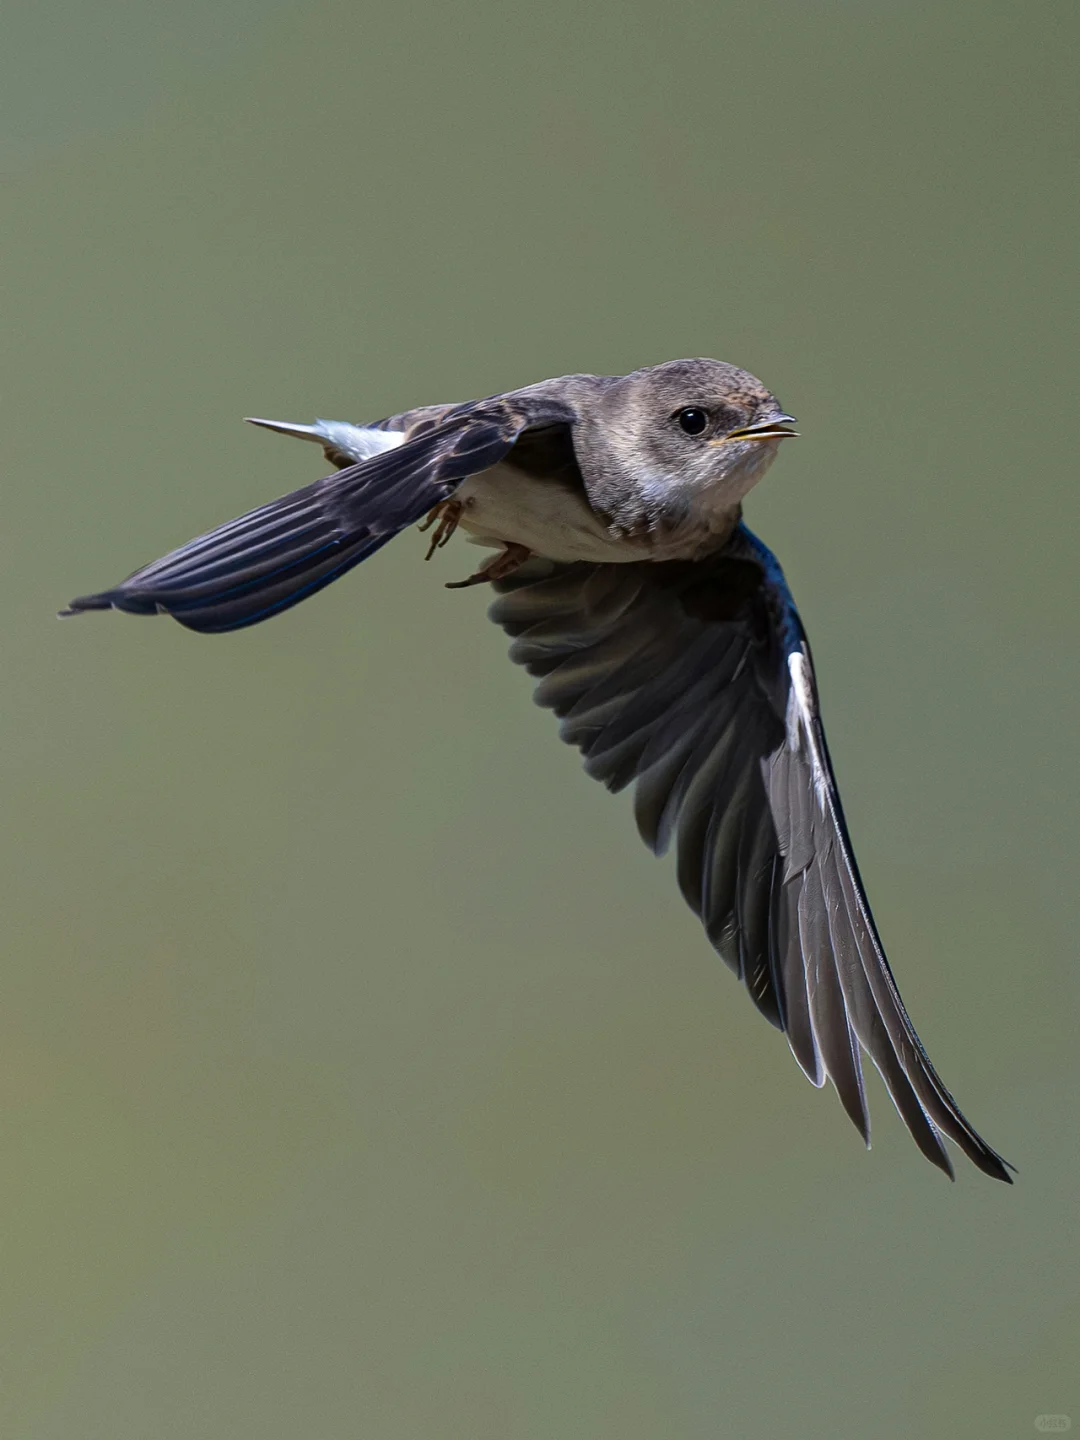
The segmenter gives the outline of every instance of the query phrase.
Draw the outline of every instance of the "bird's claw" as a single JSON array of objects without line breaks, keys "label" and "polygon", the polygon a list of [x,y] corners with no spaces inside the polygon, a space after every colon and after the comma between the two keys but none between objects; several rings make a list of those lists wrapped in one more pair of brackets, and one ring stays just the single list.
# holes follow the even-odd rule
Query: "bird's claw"
[{"label": "bird's claw", "polygon": [[531,557],[532,552],[526,546],[513,542],[508,542],[502,551],[495,555],[480,569],[463,581],[446,583],[446,588],[463,588],[500,579],[512,574]]},{"label": "bird's claw", "polygon": [[437,550],[447,544],[458,526],[464,507],[461,501],[452,499],[441,502],[430,511],[425,520],[418,528],[423,533],[438,521],[437,527],[431,539],[425,560],[429,561]]}]

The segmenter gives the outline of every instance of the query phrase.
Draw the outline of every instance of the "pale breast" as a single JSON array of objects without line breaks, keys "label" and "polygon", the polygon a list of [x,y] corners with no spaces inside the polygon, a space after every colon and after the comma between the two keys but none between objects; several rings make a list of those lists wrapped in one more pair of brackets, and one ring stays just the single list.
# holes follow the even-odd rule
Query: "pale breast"
[{"label": "pale breast", "polygon": [[496,547],[513,542],[525,546],[533,553],[559,562],[628,563],[639,561],[695,560],[722,547],[741,517],[738,504],[704,518],[691,507],[678,518],[673,516],[635,535],[610,525],[591,508],[579,485],[559,477],[531,475],[517,467],[497,466],[467,479],[455,493],[465,507],[459,523],[475,542]]},{"label": "pale breast", "polygon": [[454,495],[465,507],[459,524],[479,543],[495,546],[508,543],[522,544],[535,554],[560,562],[588,561],[604,563],[630,562],[653,557],[654,547],[647,538],[631,539],[612,529],[592,510],[580,488],[558,478],[536,477],[514,467],[496,466],[466,480]]}]

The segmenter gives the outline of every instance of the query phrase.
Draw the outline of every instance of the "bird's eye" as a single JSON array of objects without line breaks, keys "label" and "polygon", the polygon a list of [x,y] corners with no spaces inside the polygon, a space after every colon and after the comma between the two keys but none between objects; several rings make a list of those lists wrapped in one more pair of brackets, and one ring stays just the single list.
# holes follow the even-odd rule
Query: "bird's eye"
[{"label": "bird's eye", "polygon": [[687,407],[682,409],[677,413],[676,418],[682,430],[688,435],[695,436],[702,434],[708,426],[709,420],[708,413],[699,407]]}]

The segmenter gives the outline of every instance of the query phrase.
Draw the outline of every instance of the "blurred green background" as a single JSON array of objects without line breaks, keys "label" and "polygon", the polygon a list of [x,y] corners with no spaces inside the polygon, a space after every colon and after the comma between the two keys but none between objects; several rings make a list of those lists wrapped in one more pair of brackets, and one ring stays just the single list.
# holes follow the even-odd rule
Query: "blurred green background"
[{"label": "blurred green background", "polygon": [[[0,77],[7,218],[3,265],[3,948],[0,1062],[0,1431],[6,1440],[444,1440],[1023,1437],[1042,1413],[1080,1415],[1077,906],[1076,71],[1076,4],[924,3],[400,3],[60,0],[7,11]],[[953,1187],[920,1158],[875,1082],[875,1149],[867,1156],[831,1092],[815,1092],[708,947],[619,801],[586,780],[484,616],[486,595],[442,591],[476,556],[457,544],[426,568],[414,534],[280,622],[224,639],[109,616],[58,625],[52,612],[200,531],[319,474],[317,452],[244,427],[241,416],[370,418],[417,403],[466,398],[572,370],[611,372],[702,353],[758,372],[803,424],[747,513],[784,562],[815,644],[829,730],[860,859],[899,980],[928,1047],[974,1122],[1021,1170],[1011,1190],[963,1165]]]}]

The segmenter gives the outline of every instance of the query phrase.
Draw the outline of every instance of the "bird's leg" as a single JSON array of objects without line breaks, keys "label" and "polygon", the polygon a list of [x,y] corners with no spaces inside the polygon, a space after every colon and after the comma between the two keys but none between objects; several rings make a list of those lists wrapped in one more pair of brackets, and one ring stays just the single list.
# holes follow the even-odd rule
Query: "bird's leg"
[{"label": "bird's leg", "polygon": [[446,545],[458,526],[464,507],[462,501],[451,499],[439,503],[431,510],[423,523],[418,527],[422,533],[426,531],[438,520],[438,524],[429,545],[425,560],[430,560],[437,549]]},{"label": "bird's leg", "polygon": [[465,580],[458,582],[447,582],[446,588],[463,588],[503,578],[513,573],[531,557],[532,552],[524,545],[514,542],[506,542],[503,550],[489,559],[483,567]]}]

